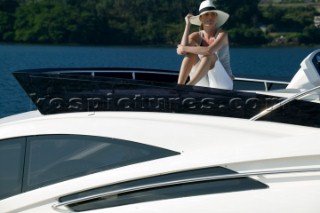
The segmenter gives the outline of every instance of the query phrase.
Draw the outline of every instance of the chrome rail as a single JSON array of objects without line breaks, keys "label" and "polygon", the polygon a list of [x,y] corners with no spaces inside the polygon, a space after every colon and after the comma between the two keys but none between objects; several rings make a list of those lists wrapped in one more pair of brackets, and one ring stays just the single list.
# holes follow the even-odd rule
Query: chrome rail
[{"label": "chrome rail", "polygon": [[305,97],[306,96],[311,95],[311,93],[319,89],[320,89],[320,86],[316,86],[318,87],[315,87],[306,91],[299,93],[288,98],[266,109],[248,120],[253,121],[255,121],[266,115],[279,108],[293,101],[294,100]]},{"label": "chrome rail", "polygon": [[161,187],[165,187],[184,184],[201,182],[208,181],[226,180],[231,179],[244,178],[252,176],[267,175],[285,174],[296,173],[320,172],[320,168],[308,168],[306,169],[297,169],[283,170],[263,171],[259,171],[243,173],[239,173],[223,175],[210,176],[193,178],[189,178],[180,180],[172,181],[168,181],[160,183],[140,185],[141,186],[130,187],[122,189],[101,193],[94,195],[88,196],[67,201],[59,203],[52,205],[53,208],[59,210],[60,207],[66,207],[66,206],[95,199],[104,197],[113,196],[125,193],[128,193],[136,191],[144,190]]},{"label": "chrome rail", "polygon": [[277,85],[287,85],[291,82],[281,81],[269,80],[257,79],[245,78],[235,77],[234,80],[235,81],[247,82],[254,83],[263,83],[265,88],[265,91],[269,91],[271,86],[274,84]]}]

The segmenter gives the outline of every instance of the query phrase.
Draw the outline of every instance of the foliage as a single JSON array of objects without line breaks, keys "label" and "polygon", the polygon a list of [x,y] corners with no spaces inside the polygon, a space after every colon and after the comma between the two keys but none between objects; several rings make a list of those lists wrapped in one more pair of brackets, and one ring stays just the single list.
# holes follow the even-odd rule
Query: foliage
[{"label": "foliage", "polygon": [[12,26],[14,22],[14,17],[10,14],[6,12],[0,11],[0,40],[7,41],[13,40],[14,32]]},{"label": "foliage", "polygon": [[228,21],[226,26],[229,28],[237,28],[237,27],[245,25],[249,28],[253,27],[257,27],[258,23],[258,19],[260,18],[260,14],[258,8],[258,6],[259,0],[227,0],[229,1],[221,0],[217,0],[217,5],[223,10],[229,13],[230,15],[230,20]]},{"label": "foliage", "polygon": [[[43,43],[70,43],[108,45],[175,45],[180,41],[184,26],[184,17],[188,13],[198,14],[198,8],[200,0],[147,0],[70,0],[0,0],[0,41]],[[319,30],[313,26],[313,18],[317,13],[314,8],[305,7],[293,8],[279,8],[271,5],[259,7],[260,0],[215,0],[218,8],[230,13],[230,20],[222,27],[229,32],[231,43],[235,45],[262,45],[268,43],[274,32],[285,31],[297,36],[299,41],[307,44],[320,42],[315,38],[319,35]],[[260,30],[260,26],[266,26],[266,34]],[[298,39],[288,37],[289,41]]]},{"label": "foliage", "polygon": [[304,7],[280,8],[276,8],[270,5],[268,7],[264,8],[262,8],[262,14],[264,18],[263,21],[266,23],[272,23],[273,25],[273,31],[289,31],[291,32],[301,30],[307,25],[311,25],[314,21],[313,20],[316,13],[315,9],[311,7],[312,8]]},{"label": "foliage", "polygon": [[268,42],[268,38],[267,37],[261,30],[257,28],[252,28],[240,27],[238,28],[234,28],[229,31],[229,35],[231,43],[231,44],[238,45],[236,44],[249,45],[262,45],[267,43]]},{"label": "foliage", "polygon": [[10,0],[0,0],[0,42],[1,40],[6,41],[12,41],[14,36],[14,31],[13,27],[15,19],[14,17],[14,13],[16,9],[19,5],[18,2],[17,2]]},{"label": "foliage", "polygon": [[[307,6],[303,7],[280,8],[269,5],[268,7],[264,7],[260,8],[262,16],[262,22],[267,23],[272,23],[267,26],[267,32],[272,34],[275,32],[281,32],[281,36],[284,37],[284,44],[295,44],[293,45],[302,44],[316,44],[320,42],[315,38],[319,37],[319,29],[314,26],[314,18],[317,14],[315,8]],[[275,41],[280,37],[273,36]]]}]

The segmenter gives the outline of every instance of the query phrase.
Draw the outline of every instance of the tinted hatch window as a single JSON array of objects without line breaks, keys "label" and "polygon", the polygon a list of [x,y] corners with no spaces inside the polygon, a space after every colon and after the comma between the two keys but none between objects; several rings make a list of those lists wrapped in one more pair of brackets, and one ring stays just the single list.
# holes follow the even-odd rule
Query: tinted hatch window
[{"label": "tinted hatch window", "polygon": [[18,138],[16,139],[11,139],[0,141],[0,199],[1,199],[20,193],[22,189],[22,179],[24,159],[25,147],[25,138]]},{"label": "tinted hatch window", "polygon": [[50,135],[48,136],[42,136],[28,137],[27,150],[26,178],[24,190],[28,190],[42,186],[100,171],[119,167],[150,160],[166,157],[178,154],[178,153],[168,150],[134,142],[117,139],[91,136],[67,135]]}]

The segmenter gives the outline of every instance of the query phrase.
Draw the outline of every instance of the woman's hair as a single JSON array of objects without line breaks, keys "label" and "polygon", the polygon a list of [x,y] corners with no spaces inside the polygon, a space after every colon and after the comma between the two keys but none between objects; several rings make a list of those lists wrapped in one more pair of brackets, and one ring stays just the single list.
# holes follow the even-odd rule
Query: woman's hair
[{"label": "woman's hair", "polygon": [[[201,21],[201,24],[199,28],[199,30],[204,30],[203,23]],[[199,18],[200,20],[201,16],[201,14]]]}]

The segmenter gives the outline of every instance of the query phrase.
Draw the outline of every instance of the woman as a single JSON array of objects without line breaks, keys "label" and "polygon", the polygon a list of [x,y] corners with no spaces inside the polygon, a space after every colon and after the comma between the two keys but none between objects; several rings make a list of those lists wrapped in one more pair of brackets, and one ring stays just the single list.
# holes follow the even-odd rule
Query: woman
[{"label": "woman", "polygon": [[[185,18],[186,25],[185,28],[181,43],[177,48],[177,53],[185,56],[182,62],[179,75],[178,84],[185,84],[190,74],[190,80],[186,85],[191,85],[204,86],[223,89],[233,89],[233,76],[230,65],[229,45],[228,40],[228,34],[219,28],[228,20],[229,15],[223,11],[217,10],[215,6],[212,2],[212,0],[204,0],[199,7],[199,15],[195,16],[188,14]],[[195,32],[190,34],[190,28],[191,24],[198,25],[200,26],[200,32]]]}]

